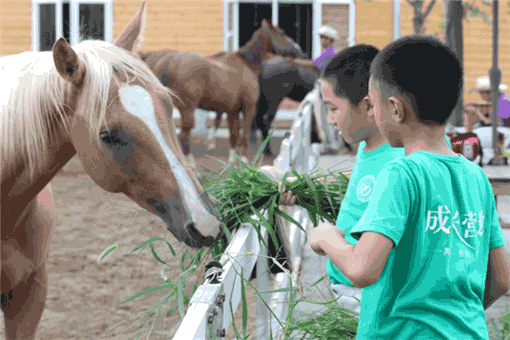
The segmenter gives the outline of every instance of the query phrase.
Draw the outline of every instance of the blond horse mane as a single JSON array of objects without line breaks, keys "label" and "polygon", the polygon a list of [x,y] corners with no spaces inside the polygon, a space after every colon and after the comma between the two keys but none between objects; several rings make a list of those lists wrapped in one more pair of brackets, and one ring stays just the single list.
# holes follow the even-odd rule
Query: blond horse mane
[{"label": "blond horse mane", "polygon": [[[20,153],[26,158],[30,176],[33,175],[47,148],[50,127],[57,117],[64,123],[65,97],[71,87],[59,74],[54,65],[52,52],[25,52],[20,54],[0,58],[0,73],[3,84],[0,93],[0,134],[1,138],[0,153],[1,170]],[[158,87],[165,92],[173,106],[171,98],[176,96],[167,88],[163,86],[149,68],[139,59],[129,52],[110,43],[96,40],[87,40],[72,47],[85,64],[87,70],[84,81],[82,97],[78,106],[80,112],[88,120],[91,139],[95,137],[97,141],[101,129],[106,127],[106,113],[110,86],[112,80],[120,84],[120,79],[131,81],[138,78],[143,84]],[[68,133],[67,126],[63,128]]]}]

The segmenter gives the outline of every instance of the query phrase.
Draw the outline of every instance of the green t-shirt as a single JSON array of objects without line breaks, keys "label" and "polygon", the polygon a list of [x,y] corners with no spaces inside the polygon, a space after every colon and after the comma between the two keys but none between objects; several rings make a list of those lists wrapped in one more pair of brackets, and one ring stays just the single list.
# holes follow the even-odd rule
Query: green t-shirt
[{"label": "green t-shirt", "polygon": [[[382,168],[389,162],[395,159],[405,156],[405,148],[393,148],[387,143],[383,145],[375,150],[368,152],[363,151],[366,145],[364,141],[360,143],[356,157],[356,163],[350,178],[344,199],[342,201],[336,223],[336,227],[343,229],[346,235],[345,237],[346,241],[354,245],[358,242],[349,235],[350,230],[360,219],[367,207],[369,201],[374,189],[377,177]],[[334,284],[341,284],[353,287],[353,285],[336,267],[333,263],[330,258],[327,258],[327,275]],[[449,138],[445,136],[446,140],[451,149],[451,144]]]},{"label": "green t-shirt", "polygon": [[420,151],[388,163],[379,173],[373,195],[361,219],[349,232],[358,241],[364,231],[373,231],[384,235],[393,240],[395,246],[391,251],[384,269],[378,281],[362,290],[362,295],[357,340],[380,339],[488,339],[483,302],[489,250],[505,245],[496,209],[492,188],[482,169],[461,155],[454,156],[440,155],[424,151]]}]

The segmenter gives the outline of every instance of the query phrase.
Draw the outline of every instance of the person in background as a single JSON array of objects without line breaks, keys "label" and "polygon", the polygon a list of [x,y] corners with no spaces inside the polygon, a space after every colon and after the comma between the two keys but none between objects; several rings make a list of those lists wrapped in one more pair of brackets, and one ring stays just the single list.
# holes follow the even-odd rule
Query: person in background
[{"label": "person in background", "polygon": [[[491,126],[492,124],[492,94],[490,86],[490,80],[488,76],[477,78],[477,84],[469,93],[477,91],[483,101],[472,103],[467,103],[465,107],[464,116],[464,122],[467,132],[472,132],[473,128]],[[504,84],[500,84],[499,88],[500,92],[498,115],[499,118],[498,125],[503,126],[510,127],[510,95],[502,92],[508,88],[508,86]]]},{"label": "person in background", "polygon": [[[322,54],[318,58],[311,60],[287,58],[287,61],[295,65],[309,68],[317,72],[321,73],[323,69],[327,64],[338,52],[333,46],[336,40],[338,40],[338,34],[336,30],[328,26],[322,26],[318,32],[320,39],[322,50]],[[337,134],[334,128],[327,123],[327,108],[322,99],[322,95],[320,92],[320,86],[317,82],[314,91],[318,92],[322,102],[320,113],[321,120],[320,125],[324,132],[325,139],[320,155],[333,155],[338,154],[340,147]],[[342,145],[349,153],[353,153],[353,148],[342,139]]]},{"label": "person in background", "polygon": [[[483,101],[473,103],[467,103],[465,107],[464,116],[464,123],[467,132],[472,132],[474,128],[485,127],[492,127],[492,94],[490,84],[490,78],[486,76],[477,79],[477,85],[468,93],[477,92]],[[509,87],[505,84],[500,84],[499,89],[498,127],[510,128],[510,95],[503,92]],[[478,131],[477,134],[482,143],[484,156],[483,164],[487,164],[492,165],[492,142],[487,143],[487,138],[492,139],[492,132]],[[498,136],[497,145],[500,149],[505,147],[505,142],[508,138],[508,132],[505,132],[498,128]],[[499,153],[495,156],[501,160],[507,165],[508,159]],[[488,163],[486,162],[490,159]]]}]

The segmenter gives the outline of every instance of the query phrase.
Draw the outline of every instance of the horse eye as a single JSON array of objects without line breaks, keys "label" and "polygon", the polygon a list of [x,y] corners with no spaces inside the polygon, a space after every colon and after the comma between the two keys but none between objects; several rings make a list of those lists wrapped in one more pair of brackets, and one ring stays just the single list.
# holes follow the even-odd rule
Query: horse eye
[{"label": "horse eye", "polygon": [[121,141],[120,139],[113,135],[111,131],[106,130],[101,132],[100,132],[99,136],[104,143],[108,145],[115,145],[120,143]]}]

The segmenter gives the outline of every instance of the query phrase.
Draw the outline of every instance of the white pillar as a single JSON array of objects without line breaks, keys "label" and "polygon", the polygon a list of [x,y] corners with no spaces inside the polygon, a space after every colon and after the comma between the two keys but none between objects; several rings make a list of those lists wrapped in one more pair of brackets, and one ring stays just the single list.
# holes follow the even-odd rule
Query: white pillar
[{"label": "white pillar", "polygon": [[233,9],[232,13],[233,17],[233,47],[234,51],[238,51],[239,49],[239,3],[240,2],[236,1],[233,4]]},{"label": "white pillar", "polygon": [[112,43],[113,43],[113,28],[114,18],[113,5],[113,1],[110,0],[105,2],[104,22],[105,24],[105,41]]},{"label": "white pillar", "polygon": [[356,43],[356,4],[354,0],[351,0],[349,4],[349,46],[354,46]]},{"label": "white pillar", "polygon": [[40,35],[39,28],[40,22],[39,7],[39,3],[35,1],[32,1],[31,8],[31,28],[32,42],[31,40],[32,46],[32,51],[38,51],[39,49],[39,33]]},{"label": "white pillar", "polygon": [[79,17],[79,2],[74,0],[70,1],[70,45],[73,46],[79,43],[80,38]]},{"label": "white pillar", "polygon": [[55,41],[56,41],[61,37],[63,37],[63,19],[62,2],[59,0],[55,1],[55,11],[56,19],[55,26],[56,24],[55,30],[56,34]]},{"label": "white pillar", "polygon": [[231,32],[229,28],[229,17],[230,13],[229,9],[230,3],[228,0],[223,0],[223,25],[222,29],[223,37],[223,51],[228,51],[229,49],[229,40],[231,36]]},{"label": "white pillar", "polygon": [[400,38],[400,0],[393,0],[393,41],[394,41]]},{"label": "white pillar", "polygon": [[272,0],[272,17],[271,24],[274,26],[278,26],[278,13],[279,11],[278,0]]},{"label": "white pillar", "polygon": [[312,59],[318,58],[321,54],[320,38],[317,32],[322,25],[322,3],[314,1],[312,5],[313,18],[313,22],[312,45]]}]

